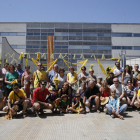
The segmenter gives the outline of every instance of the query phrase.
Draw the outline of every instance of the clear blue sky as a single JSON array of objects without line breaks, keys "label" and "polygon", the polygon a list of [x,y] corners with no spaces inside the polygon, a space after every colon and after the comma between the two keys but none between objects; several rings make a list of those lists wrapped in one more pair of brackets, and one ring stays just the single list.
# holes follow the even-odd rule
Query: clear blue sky
[{"label": "clear blue sky", "polygon": [[110,23],[123,23],[124,21],[124,16],[125,18],[125,23],[140,23],[140,0],[0,0],[0,22],[89,22]]}]

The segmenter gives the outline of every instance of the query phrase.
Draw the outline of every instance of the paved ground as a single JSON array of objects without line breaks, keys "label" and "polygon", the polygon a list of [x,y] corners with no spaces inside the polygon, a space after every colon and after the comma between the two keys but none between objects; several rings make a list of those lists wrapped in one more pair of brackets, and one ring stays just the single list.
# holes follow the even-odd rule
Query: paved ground
[{"label": "paved ground", "polygon": [[83,114],[62,114],[56,115],[52,114],[49,110],[46,110],[45,115],[39,118],[40,117],[34,117],[31,115],[27,117],[24,119],[20,116],[16,119],[10,120],[6,120],[2,117],[0,117],[0,140],[47,140],[81,140],[139,140],[140,138],[140,115],[138,111],[127,111],[125,114],[125,120],[121,120],[117,118],[113,119],[108,115],[106,115],[103,113],[97,114],[99,113],[89,113],[85,115]]}]

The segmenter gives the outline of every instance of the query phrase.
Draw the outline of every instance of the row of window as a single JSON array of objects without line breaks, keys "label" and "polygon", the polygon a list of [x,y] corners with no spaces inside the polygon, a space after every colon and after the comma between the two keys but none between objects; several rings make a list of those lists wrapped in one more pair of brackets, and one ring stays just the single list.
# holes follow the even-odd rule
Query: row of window
[{"label": "row of window", "polygon": [[[117,49],[132,50],[140,50],[140,46],[54,46],[55,49],[87,49],[102,50],[106,50]],[[34,48],[47,48],[47,47],[45,44],[44,46],[30,45],[25,46],[23,45],[11,45],[12,48],[17,49],[24,49],[29,48],[27,49]]]},{"label": "row of window", "polygon": [[63,33],[59,32],[57,33],[27,33],[27,35],[34,35],[49,36],[55,36],[53,35],[58,36],[98,36],[109,37],[113,36],[111,37],[140,37],[140,34],[137,34],[133,33],[135,34],[129,33]]},{"label": "row of window", "polygon": [[27,34],[23,32],[2,32],[1,31],[0,36],[25,36]]}]

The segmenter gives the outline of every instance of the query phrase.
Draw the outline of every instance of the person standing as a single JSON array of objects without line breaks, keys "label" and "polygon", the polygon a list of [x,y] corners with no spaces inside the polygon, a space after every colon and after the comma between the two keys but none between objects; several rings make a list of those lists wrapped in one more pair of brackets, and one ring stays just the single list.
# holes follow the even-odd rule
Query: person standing
[{"label": "person standing", "polygon": [[122,82],[122,78],[123,68],[120,67],[120,62],[117,62],[115,63],[116,67],[113,72],[114,73],[114,77],[118,78],[120,83]]},{"label": "person standing", "polygon": [[33,75],[34,83],[34,88],[38,88],[39,86],[39,82],[43,80],[47,81],[47,79],[46,72],[41,70],[42,64],[43,63],[38,63],[37,66],[37,71],[35,71]]}]

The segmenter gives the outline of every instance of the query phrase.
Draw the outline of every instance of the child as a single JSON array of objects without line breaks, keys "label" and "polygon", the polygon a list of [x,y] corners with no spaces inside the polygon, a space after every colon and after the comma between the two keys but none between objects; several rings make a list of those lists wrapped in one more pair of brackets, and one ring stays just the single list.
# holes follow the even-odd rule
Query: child
[{"label": "child", "polygon": [[61,96],[62,100],[60,104],[60,109],[58,109],[64,113],[68,113],[69,107],[68,95],[64,94]]},{"label": "child", "polygon": [[127,108],[127,104],[123,104],[120,108],[120,98],[114,95],[116,95],[116,90],[115,89],[111,89],[111,96],[109,96],[109,101],[107,105],[106,103],[106,109],[107,107],[108,114],[110,114],[112,118],[115,118],[115,115],[121,119],[123,119],[123,116],[119,114],[122,114]]},{"label": "child", "polygon": [[72,107],[71,107],[68,109],[76,113],[84,113],[84,109],[85,111],[84,107],[82,98],[81,98],[79,93],[76,93],[74,98],[72,102]]},{"label": "child", "polygon": [[[57,112],[57,108],[59,104],[58,94],[58,90],[54,89],[53,89],[52,93],[48,96],[46,100],[51,104],[52,104],[53,108],[52,110],[54,113]],[[54,110],[55,108],[55,112]]]}]

